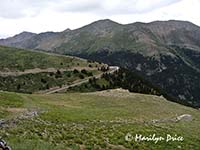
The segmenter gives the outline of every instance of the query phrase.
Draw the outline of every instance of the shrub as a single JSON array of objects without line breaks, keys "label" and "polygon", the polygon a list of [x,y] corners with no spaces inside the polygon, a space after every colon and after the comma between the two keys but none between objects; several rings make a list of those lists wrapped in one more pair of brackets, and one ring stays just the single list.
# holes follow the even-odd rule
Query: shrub
[{"label": "shrub", "polygon": [[73,73],[76,74],[80,72],[76,69],[74,69]]},{"label": "shrub", "polygon": [[82,69],[81,72],[82,73],[87,75],[89,73],[84,69]]},{"label": "shrub", "polygon": [[84,79],[84,75],[80,74],[79,77],[80,79]]}]

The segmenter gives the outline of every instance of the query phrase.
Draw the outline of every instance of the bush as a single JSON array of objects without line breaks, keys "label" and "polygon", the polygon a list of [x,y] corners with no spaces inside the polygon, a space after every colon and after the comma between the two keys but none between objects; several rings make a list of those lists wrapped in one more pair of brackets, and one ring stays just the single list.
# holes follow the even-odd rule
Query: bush
[{"label": "bush", "polygon": [[76,69],[74,69],[73,73],[76,74],[80,72]]},{"label": "bush", "polygon": [[20,90],[21,89],[21,85],[19,83],[17,86],[17,90]]},{"label": "bush", "polygon": [[87,65],[91,68],[92,68],[92,65],[91,64]]},{"label": "bush", "polygon": [[93,73],[92,72],[88,72],[87,75],[89,76],[93,76]]},{"label": "bush", "polygon": [[46,83],[48,82],[46,80],[42,78],[41,81],[41,82],[45,84]]},{"label": "bush", "polygon": [[80,79],[84,79],[85,78],[84,75],[80,74],[79,77]]},{"label": "bush", "polygon": [[62,78],[62,74],[60,70],[57,70],[55,77],[56,78]]},{"label": "bush", "polygon": [[81,72],[82,73],[87,75],[88,72],[84,69],[82,69]]}]

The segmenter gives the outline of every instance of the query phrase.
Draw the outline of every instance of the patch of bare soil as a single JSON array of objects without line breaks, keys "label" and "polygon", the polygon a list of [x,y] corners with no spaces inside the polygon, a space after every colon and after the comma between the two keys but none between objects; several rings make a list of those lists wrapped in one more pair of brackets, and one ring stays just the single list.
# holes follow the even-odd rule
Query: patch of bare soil
[{"label": "patch of bare soil", "polygon": [[5,110],[12,113],[19,113],[26,112],[28,110],[25,108],[6,108]]},{"label": "patch of bare soil", "polygon": [[48,73],[53,72],[57,72],[57,70],[60,70],[62,72],[69,70],[70,69],[66,69],[62,68],[64,69],[50,68],[43,69],[37,68],[33,68],[35,69],[28,69],[24,71],[12,71],[4,72],[0,71],[0,76],[6,77],[7,76],[18,76],[26,74],[35,74],[45,72],[50,72]]},{"label": "patch of bare soil", "polygon": [[98,67],[71,67],[69,68],[53,68],[39,69],[41,68],[28,69],[24,71],[3,71],[5,72],[0,71],[0,76],[4,77],[11,76],[18,76],[28,74],[34,74],[47,72],[45,73],[52,73],[50,72],[54,73],[57,72],[58,69],[60,72],[69,71],[74,71],[72,70],[76,69],[80,71],[83,69],[88,70],[97,70]]}]

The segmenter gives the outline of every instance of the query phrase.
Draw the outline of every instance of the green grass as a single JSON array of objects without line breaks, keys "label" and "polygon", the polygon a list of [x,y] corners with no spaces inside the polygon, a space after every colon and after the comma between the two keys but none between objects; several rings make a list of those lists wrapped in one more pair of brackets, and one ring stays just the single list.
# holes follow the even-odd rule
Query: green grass
[{"label": "green grass", "polygon": [[[199,137],[200,133],[200,112],[197,110],[167,101],[159,97],[147,95],[123,93],[117,92],[105,92],[104,94],[92,93],[93,94],[81,93],[55,94],[51,95],[33,94],[34,95],[24,94],[20,94],[4,92],[0,92],[0,111],[7,111],[3,108],[12,108],[19,107],[26,108],[29,110],[41,110],[45,112],[36,117],[31,119],[24,119],[17,121],[14,126],[7,128],[1,128],[0,134],[8,143],[13,149],[20,150],[26,149],[49,150],[53,149],[57,150],[66,149],[78,149],[82,148],[87,149],[123,149],[121,148],[130,149],[177,149],[178,147],[185,150],[192,149],[200,149],[199,145],[200,141]],[[136,141],[127,142],[124,138],[127,133],[131,133],[134,137],[135,134],[142,134],[147,136],[154,133],[160,136],[166,136],[166,134],[176,135],[175,134],[185,137],[183,142],[161,142],[157,144],[153,142],[134,142]],[[154,124],[150,124],[149,122],[154,119],[171,118],[183,114],[191,114],[194,119],[189,122],[170,122]],[[1,118],[12,118],[14,112],[10,112],[6,115],[0,115]],[[15,104],[13,106],[13,100]]]},{"label": "green grass", "polygon": [[14,71],[23,71],[27,69],[42,68],[40,69],[53,68],[68,68],[78,66],[87,66],[88,64],[88,62],[86,60],[80,59],[73,57],[58,56],[56,55],[39,52],[35,52],[33,51],[20,49],[8,47],[0,46],[0,54],[1,52],[0,59],[0,70],[3,71],[9,71],[7,70]]},{"label": "green grass", "polygon": [[9,94],[5,92],[1,92],[0,97],[0,106],[3,107],[21,107],[23,105],[23,101],[21,97],[22,96],[17,95],[14,93],[9,93]]}]

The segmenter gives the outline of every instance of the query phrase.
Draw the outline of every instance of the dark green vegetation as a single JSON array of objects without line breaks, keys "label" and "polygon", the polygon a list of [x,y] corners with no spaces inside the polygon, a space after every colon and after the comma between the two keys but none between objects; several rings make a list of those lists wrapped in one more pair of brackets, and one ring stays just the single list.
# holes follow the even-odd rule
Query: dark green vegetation
[{"label": "dark green vegetation", "polygon": [[104,73],[101,78],[98,79],[94,78],[90,79],[88,83],[85,83],[79,86],[73,87],[69,89],[72,91],[77,91],[86,92],[90,91],[91,92],[104,90],[109,89],[113,89],[120,88],[127,89],[131,92],[147,94],[156,95],[162,95],[161,91],[152,85],[150,82],[146,81],[138,75],[133,72],[129,71],[130,70],[120,68],[120,69],[112,74],[108,73]]},{"label": "dark green vegetation", "polygon": [[0,90],[7,91],[19,92],[26,93],[31,93],[44,90],[47,90],[54,87],[61,87],[64,85],[69,85],[76,81],[86,78],[90,77],[99,73],[98,71],[89,71],[83,70],[85,71],[79,71],[75,69],[74,71],[66,71],[62,72],[58,70],[58,71],[54,73],[55,72],[46,73],[28,74],[17,76],[0,77]]},{"label": "dark green vegetation", "polygon": [[[200,132],[199,128],[200,120],[199,110],[197,110],[167,101],[163,98],[155,96],[130,93],[122,90],[112,90],[103,92],[87,93],[82,94],[78,93],[46,95],[38,95],[34,94],[30,95],[26,94],[20,94],[4,92],[0,92],[0,101],[1,105],[0,110],[0,118],[5,120],[5,124],[1,124],[0,130],[0,134],[14,150],[31,150],[35,149],[40,150],[87,149],[142,149],[167,149],[171,150],[180,148],[186,150],[191,149],[198,150],[200,141],[199,136]],[[167,143],[163,141],[156,144],[153,142],[145,142],[125,141],[125,136],[128,132],[134,136],[137,134],[141,134],[148,136],[155,133],[156,135],[165,137],[168,134],[181,136],[184,137],[184,142],[171,141]],[[188,114],[192,115],[193,119],[192,121],[186,121],[172,122],[168,121],[161,123],[152,123],[152,120],[157,119],[169,119],[183,114]],[[34,116],[26,115],[32,112],[39,115]]]},{"label": "dark green vegetation", "polygon": [[150,57],[145,57],[139,54],[135,54],[123,52],[115,52],[117,53],[110,54],[106,53],[91,55],[89,57],[90,59],[95,60],[102,61],[108,64],[114,64],[119,66],[123,66],[128,69],[132,70],[144,78],[163,91],[169,95],[176,98],[179,102],[191,105],[194,107],[199,107],[200,105],[200,101],[199,103],[200,97],[199,98],[200,84],[200,73],[196,70],[185,64],[183,60],[180,59],[180,57],[174,58],[161,55],[159,61]]},{"label": "dark green vegetation", "polygon": [[197,26],[189,22],[171,20],[169,21],[159,21],[148,23],[141,23],[139,22],[125,25],[119,24],[110,20],[101,20],[75,30],[67,30],[63,32],[55,33],[50,33],[50,32],[39,34],[23,33],[11,38],[0,41],[0,44],[34,49],[54,52],[63,54],[74,55],[110,64],[111,65],[115,65],[135,71],[141,75],[146,79],[171,95],[175,97],[184,103],[189,103],[195,107],[200,107],[200,98],[199,94],[200,86],[200,69],[199,65],[200,55],[200,28]]},{"label": "dark green vegetation", "polygon": [[104,73],[101,78],[98,79],[94,78],[90,79],[88,83],[85,83],[81,85],[69,88],[68,91],[75,92],[73,91],[80,92],[89,92],[100,91],[102,90],[120,88],[127,89],[131,92],[147,94],[154,95],[163,96],[168,100],[192,107],[193,106],[192,104],[187,102],[188,101],[182,101],[178,99],[172,95],[169,94],[165,91],[154,85],[150,82],[148,80],[144,80],[141,76],[127,69],[123,69],[121,68],[116,72],[115,72],[112,74],[108,73]]}]

